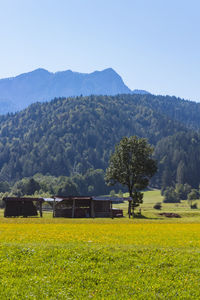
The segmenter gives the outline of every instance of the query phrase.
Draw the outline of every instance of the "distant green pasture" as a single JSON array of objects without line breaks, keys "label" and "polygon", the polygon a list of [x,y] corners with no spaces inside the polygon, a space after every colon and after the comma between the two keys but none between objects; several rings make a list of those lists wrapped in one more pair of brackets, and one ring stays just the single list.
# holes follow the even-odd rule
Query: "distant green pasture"
[{"label": "distant green pasture", "polygon": [[[174,219],[171,220],[161,216],[159,214],[163,212],[172,212],[177,213],[183,218],[179,219],[176,219],[175,222],[198,222],[200,221],[200,200],[196,200],[197,205],[199,208],[197,209],[191,209],[189,205],[188,204],[187,200],[181,201],[181,203],[163,203],[163,196],[161,196],[160,191],[161,190],[151,190],[149,191],[145,191],[144,194],[143,204],[140,207],[142,211],[142,215],[148,219],[153,221],[153,219],[157,219],[162,220],[165,222],[166,219],[170,222],[173,222]],[[126,200],[124,203],[116,204],[113,205],[113,207],[123,209],[124,213],[124,214],[127,218],[128,207],[128,203]],[[160,202],[162,206],[161,210],[157,210],[153,208],[156,203]],[[128,197],[128,193],[127,192],[124,196],[124,197]],[[136,207],[136,212],[137,214],[138,210]]]}]

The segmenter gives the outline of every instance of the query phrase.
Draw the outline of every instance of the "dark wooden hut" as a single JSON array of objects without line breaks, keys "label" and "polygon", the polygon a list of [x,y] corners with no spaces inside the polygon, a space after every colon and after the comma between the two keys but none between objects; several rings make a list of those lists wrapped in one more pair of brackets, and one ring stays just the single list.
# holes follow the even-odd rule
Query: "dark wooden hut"
[{"label": "dark wooden hut", "polygon": [[21,216],[25,217],[32,216],[36,216],[38,215],[38,211],[39,209],[40,217],[42,217],[42,204],[44,200],[43,198],[31,198],[11,197],[5,197],[7,198],[3,198],[3,199],[5,203],[4,217],[17,217]]},{"label": "dark wooden hut", "polygon": [[55,198],[51,200],[46,200],[48,201],[52,201],[54,202],[53,209],[53,216],[56,217],[78,218],[101,217],[101,218],[106,217],[116,217],[123,216],[123,211],[118,209],[118,210],[113,209],[112,206],[113,198],[107,197],[83,197],[79,196],[79,197],[70,196],[68,197],[55,197]]}]

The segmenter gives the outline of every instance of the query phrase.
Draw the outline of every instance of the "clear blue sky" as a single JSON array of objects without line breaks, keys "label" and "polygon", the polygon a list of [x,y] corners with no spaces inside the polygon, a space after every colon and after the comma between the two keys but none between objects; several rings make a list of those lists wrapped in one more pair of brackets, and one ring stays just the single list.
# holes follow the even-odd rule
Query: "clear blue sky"
[{"label": "clear blue sky", "polygon": [[194,0],[55,0],[0,0],[0,78],[9,77],[41,67],[53,72],[68,69],[86,73],[111,67],[121,75],[125,83],[132,89],[145,89],[153,93],[174,95],[188,99],[200,101],[200,0]]}]

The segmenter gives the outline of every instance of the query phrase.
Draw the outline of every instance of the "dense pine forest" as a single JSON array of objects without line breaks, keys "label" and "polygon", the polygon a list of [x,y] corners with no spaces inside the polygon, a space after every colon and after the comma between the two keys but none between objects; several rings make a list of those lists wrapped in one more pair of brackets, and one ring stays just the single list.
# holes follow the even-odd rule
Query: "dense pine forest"
[{"label": "dense pine forest", "polygon": [[[23,111],[14,114],[0,115],[0,191],[5,191],[9,185],[15,185],[15,192],[21,190],[17,186],[23,185],[21,178],[30,178],[38,173],[36,183],[47,182],[36,187],[33,192],[39,190],[55,193],[67,188],[71,184],[71,193],[98,194],[108,193],[109,189],[105,185],[103,180],[104,172],[108,165],[109,158],[114,148],[115,144],[119,142],[122,137],[134,135],[147,138],[149,143],[155,147],[154,155],[158,164],[158,172],[151,181],[151,186],[158,187],[174,186],[178,183],[182,184],[187,183],[194,188],[199,187],[200,169],[200,137],[199,133],[200,123],[200,104],[169,96],[137,95],[126,95],[112,96],[95,96],[68,98],[59,98],[47,103],[37,103],[33,104]],[[48,187],[48,181],[43,178],[51,178],[55,184],[55,190],[53,183]],[[55,179],[59,177],[60,181]]]}]

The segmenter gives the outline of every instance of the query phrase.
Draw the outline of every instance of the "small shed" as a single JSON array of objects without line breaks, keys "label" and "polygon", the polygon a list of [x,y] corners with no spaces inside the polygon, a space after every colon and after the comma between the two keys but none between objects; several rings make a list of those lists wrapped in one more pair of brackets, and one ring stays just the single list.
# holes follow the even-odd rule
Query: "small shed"
[{"label": "small shed", "polygon": [[38,216],[38,210],[41,218],[42,216],[42,204],[44,201],[44,199],[42,198],[38,198],[18,197],[6,197],[2,199],[5,203],[4,217],[17,217],[21,216],[25,217],[32,216]]},{"label": "small shed", "polygon": [[73,196],[70,196],[66,197],[55,197],[54,199],[53,212],[53,217],[67,217],[65,218],[90,217],[92,214],[92,198],[90,197]]}]

